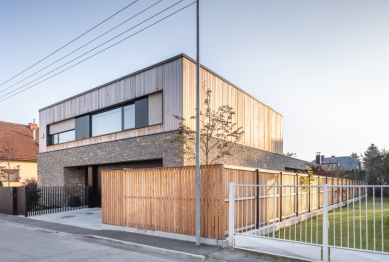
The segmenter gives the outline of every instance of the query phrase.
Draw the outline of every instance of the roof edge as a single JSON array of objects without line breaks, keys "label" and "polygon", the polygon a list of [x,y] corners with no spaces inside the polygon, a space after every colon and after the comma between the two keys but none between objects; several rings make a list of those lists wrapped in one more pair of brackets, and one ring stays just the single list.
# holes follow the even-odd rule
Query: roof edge
[{"label": "roof edge", "polygon": [[[45,107],[38,110],[40,112],[47,109],[65,102],[86,94],[94,91],[101,88],[122,80],[151,69],[153,68],[172,61],[176,60],[180,58],[185,58],[194,63],[196,63],[196,60],[195,60],[184,53],[175,56],[157,63],[139,70],[111,81],[73,96],[60,101]],[[269,106],[259,100],[236,85],[226,79],[205,66],[201,64],[200,63],[201,68],[202,68],[212,74],[213,74],[222,80],[255,100],[265,106],[272,110],[283,117],[283,115]]]}]

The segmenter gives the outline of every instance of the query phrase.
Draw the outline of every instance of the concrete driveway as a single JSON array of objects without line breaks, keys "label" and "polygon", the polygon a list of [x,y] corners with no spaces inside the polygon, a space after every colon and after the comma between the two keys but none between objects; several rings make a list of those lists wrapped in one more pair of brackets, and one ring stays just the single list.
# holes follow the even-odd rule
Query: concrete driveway
[{"label": "concrete driveway", "polygon": [[85,208],[87,209],[82,209],[71,211],[57,213],[28,217],[28,218],[36,220],[44,221],[67,225],[84,228],[96,230],[101,230],[102,228],[101,212],[101,208]]}]

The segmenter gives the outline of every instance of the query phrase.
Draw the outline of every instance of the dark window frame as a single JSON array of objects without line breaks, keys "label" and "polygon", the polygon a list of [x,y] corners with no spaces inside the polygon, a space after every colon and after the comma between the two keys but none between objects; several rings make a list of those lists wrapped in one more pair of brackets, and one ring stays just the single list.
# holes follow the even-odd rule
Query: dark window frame
[{"label": "dark window frame", "polygon": [[[162,92],[162,112],[164,109],[164,94],[163,89],[148,94],[125,101],[99,109],[98,109],[76,116],[70,118],[76,118],[86,116],[88,116],[89,120],[89,138],[88,138],[55,144],[51,144],[51,137],[52,135],[47,135],[47,146],[51,146],[61,144],[77,141],[79,141],[91,138],[123,132],[143,128],[156,126],[164,124],[164,114],[162,114],[162,122],[158,124],[148,125],[144,127],[137,127],[126,129],[124,129],[124,107],[135,103],[136,100],[140,100],[146,98],[150,95]],[[92,136],[92,116],[98,114],[115,109],[118,108],[122,108],[121,113],[122,127],[121,131],[98,135],[96,136]],[[56,123],[67,120],[68,119],[63,119],[62,121],[54,122],[46,126],[46,130],[47,134],[49,134],[49,126]],[[67,130],[66,132],[72,130]],[[76,129],[71,129],[74,130]]]},{"label": "dark window frame", "polygon": [[[57,135],[58,135],[59,138],[59,135],[60,134],[65,133],[70,131],[74,131],[75,133],[75,129],[72,129],[68,130],[61,132],[48,135],[48,141],[49,145],[55,145],[67,143],[76,141],[76,139],[74,139],[73,141],[61,142],[63,143],[53,143],[54,136]],[[59,142],[59,140],[58,138],[58,142]]]}]

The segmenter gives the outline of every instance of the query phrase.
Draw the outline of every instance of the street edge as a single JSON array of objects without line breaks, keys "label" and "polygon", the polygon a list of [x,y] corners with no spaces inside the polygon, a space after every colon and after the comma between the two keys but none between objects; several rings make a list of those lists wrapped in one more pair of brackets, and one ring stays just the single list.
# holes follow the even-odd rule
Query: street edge
[{"label": "street edge", "polygon": [[112,243],[124,245],[128,246],[148,252],[156,253],[158,254],[167,255],[173,257],[185,259],[190,259],[194,261],[201,261],[201,262],[206,260],[205,256],[188,253],[184,252],[178,251],[162,248],[146,245],[137,243],[120,240],[111,238],[104,237],[93,235],[84,235],[83,237],[91,239],[100,240],[110,243]]}]

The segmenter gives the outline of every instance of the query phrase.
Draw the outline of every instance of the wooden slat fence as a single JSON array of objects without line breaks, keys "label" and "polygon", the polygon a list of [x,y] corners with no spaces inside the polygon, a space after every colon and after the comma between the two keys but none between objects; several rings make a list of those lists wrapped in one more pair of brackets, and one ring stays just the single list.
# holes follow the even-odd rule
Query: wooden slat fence
[{"label": "wooden slat fence", "polygon": [[[102,172],[102,223],[107,224],[189,235],[195,235],[195,167],[180,167],[178,168],[161,168],[130,170],[107,170]],[[224,207],[224,197],[222,199],[224,166],[219,165],[203,166],[201,170],[201,227],[202,237],[217,239],[223,239],[221,228],[225,228],[224,222],[221,218],[221,214],[225,214]]]},{"label": "wooden slat fence", "polygon": [[[240,167],[217,165],[201,167],[201,231],[202,237],[214,239],[225,239],[228,228],[228,185],[230,181],[237,184],[268,185],[257,189],[244,190],[235,192],[236,201],[235,206],[236,210],[256,210],[255,204],[259,206],[257,216],[247,212],[235,212],[235,228],[246,227],[241,229],[246,231],[248,224],[255,228],[295,216],[323,208],[323,190],[305,190],[288,187],[272,187],[272,185],[300,185],[300,177],[308,175]],[[130,170],[102,170],[102,222],[106,224],[195,236],[195,167],[191,166],[186,167],[142,169]],[[311,185],[322,185],[326,183],[330,185],[359,185],[365,182],[315,176],[315,180],[311,181]],[[329,203],[334,204],[341,202],[343,198],[341,193],[329,190]],[[353,196],[352,189],[349,189],[349,199]],[[354,197],[358,196],[358,191],[354,191]]]}]

